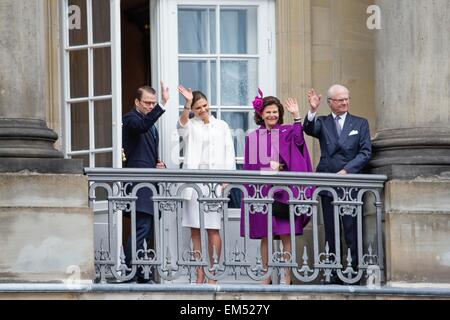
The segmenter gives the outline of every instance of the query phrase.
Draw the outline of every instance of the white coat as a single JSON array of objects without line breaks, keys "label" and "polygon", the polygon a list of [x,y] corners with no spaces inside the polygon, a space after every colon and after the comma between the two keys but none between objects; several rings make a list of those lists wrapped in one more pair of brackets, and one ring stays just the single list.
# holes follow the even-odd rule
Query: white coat
[{"label": "white coat", "polygon": [[[208,167],[212,170],[236,170],[234,143],[230,129],[228,125],[225,121],[216,119],[213,115],[209,116],[210,123],[209,156]],[[183,127],[179,121],[177,125],[178,134],[183,138],[182,146],[184,153],[183,169],[199,169],[200,164],[203,162],[201,158],[202,154],[202,141],[207,133],[206,126],[200,118],[193,117]],[[191,199],[192,195],[193,189],[189,188],[183,192],[183,199]]]},{"label": "white coat", "polygon": [[[227,123],[222,120],[218,120],[214,116],[210,115],[210,119],[211,129],[210,133],[209,162],[209,168],[212,170],[236,170],[235,159],[235,154],[233,141],[230,129]],[[178,122],[178,133],[183,139],[184,156],[183,169],[199,169],[199,166],[202,161],[201,157],[202,153],[202,143],[200,143],[205,135],[205,125],[201,119],[195,117],[191,119],[183,126]]]}]

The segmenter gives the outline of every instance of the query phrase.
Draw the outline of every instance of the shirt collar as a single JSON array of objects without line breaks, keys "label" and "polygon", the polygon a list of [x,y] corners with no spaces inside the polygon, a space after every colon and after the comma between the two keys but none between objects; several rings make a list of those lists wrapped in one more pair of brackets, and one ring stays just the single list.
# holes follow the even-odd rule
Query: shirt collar
[{"label": "shirt collar", "polygon": [[[205,124],[204,123],[202,119],[195,116],[190,120],[193,120],[197,123],[201,124]],[[215,123],[216,119],[211,113],[209,116],[209,124],[211,124]]]},{"label": "shirt collar", "polygon": [[140,112],[136,106],[135,108],[136,112],[140,115],[144,117],[145,117],[145,113],[144,115],[141,111]]},{"label": "shirt collar", "polygon": [[[341,120],[343,120],[345,122],[346,117],[348,113],[347,112],[341,115],[340,116]],[[338,116],[332,112],[333,121],[334,120],[336,120],[334,119]]]}]

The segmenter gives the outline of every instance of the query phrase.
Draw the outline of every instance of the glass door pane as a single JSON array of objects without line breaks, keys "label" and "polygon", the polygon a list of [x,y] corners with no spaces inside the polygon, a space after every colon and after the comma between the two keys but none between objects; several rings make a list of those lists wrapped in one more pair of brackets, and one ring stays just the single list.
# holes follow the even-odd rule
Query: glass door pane
[{"label": "glass door pane", "polygon": [[254,59],[250,60],[240,60],[236,61],[228,60],[223,60],[221,63],[221,104],[224,106],[250,106],[253,99],[257,92],[258,80],[258,61]]},{"label": "glass door pane", "polygon": [[[203,6],[179,5],[178,10],[178,67],[179,83],[188,88],[201,91],[207,95],[212,109],[219,119],[226,121],[233,130],[233,134],[237,158],[242,158],[246,132],[251,124],[253,116],[251,102],[257,93],[259,78],[258,70],[260,60],[258,54],[258,6],[228,6],[223,2],[212,1]],[[180,96],[179,104],[181,108],[185,100]]]},{"label": "glass door pane", "polygon": [[208,54],[216,52],[216,35],[214,31],[215,30],[216,20],[215,9],[207,8],[202,9],[194,8],[180,8],[178,12],[178,32],[179,54]]},{"label": "glass door pane", "polygon": [[[120,96],[121,88],[114,84],[120,83],[120,28],[115,24],[120,23],[120,0],[62,0],[64,56],[64,100],[65,154],[69,157],[82,159],[88,167],[100,166],[121,167],[121,134],[120,130],[121,116]],[[69,22],[74,13],[80,13],[80,28],[73,28]],[[111,30],[119,30],[113,34]]]},{"label": "glass door pane", "polygon": [[226,54],[257,54],[257,9],[253,7],[254,8],[244,8],[240,9],[234,8],[230,9],[224,8],[220,10],[221,32],[221,53]]},{"label": "glass door pane", "polygon": [[70,23],[69,36],[69,46],[75,46],[86,45],[88,41],[87,24],[87,13],[86,0],[68,0],[68,14],[70,15],[70,19],[66,20],[66,25]]}]

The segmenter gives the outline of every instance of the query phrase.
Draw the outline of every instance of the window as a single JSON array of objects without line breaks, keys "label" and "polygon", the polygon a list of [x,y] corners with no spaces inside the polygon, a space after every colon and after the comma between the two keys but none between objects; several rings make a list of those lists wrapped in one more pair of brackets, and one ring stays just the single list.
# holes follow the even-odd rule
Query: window
[{"label": "window", "polygon": [[[235,142],[236,156],[239,158],[243,157],[243,146],[245,134],[251,123],[252,111],[249,107],[258,86],[258,65],[259,61],[257,39],[257,7],[232,7],[219,5],[214,7],[201,7],[179,6],[178,11],[178,61],[180,82],[185,86],[200,90],[208,96],[212,111],[216,111],[217,117],[227,122],[232,130]],[[180,106],[185,102],[180,101]]]},{"label": "window", "polygon": [[[235,146],[237,163],[243,163],[245,136],[246,132],[254,127],[252,101],[257,94],[258,86],[262,88],[265,94],[275,94],[275,49],[272,43],[275,17],[274,1],[264,0],[231,1],[203,0],[192,1],[182,0],[168,0],[165,7],[160,3],[161,18],[160,25],[152,27],[160,30],[160,43],[161,47],[159,64],[161,79],[168,79],[170,87],[175,89],[179,83],[188,88],[201,91],[207,95],[213,115],[227,122],[232,130]],[[172,91],[172,98],[179,107],[176,113],[169,109],[164,118],[165,136],[172,137],[179,114],[182,110],[184,102],[183,98]],[[175,154],[182,156],[182,151],[174,153],[175,144],[179,144],[179,140],[171,138],[170,143],[164,144],[164,148],[170,144],[170,149],[163,153],[168,160]],[[178,168],[178,158],[173,165]],[[161,39],[168,39],[167,43]]]},{"label": "window", "polygon": [[[82,159],[85,167],[120,167],[120,152],[121,148],[119,124],[121,115],[120,108],[120,89],[115,84],[120,82],[120,69],[115,67],[115,61],[121,57],[117,45],[120,49],[120,32],[115,33],[117,9],[120,14],[120,0],[64,0],[62,7],[63,69],[63,113],[64,119],[63,144],[66,156],[75,159]],[[74,19],[78,19],[78,25],[73,23]]]}]

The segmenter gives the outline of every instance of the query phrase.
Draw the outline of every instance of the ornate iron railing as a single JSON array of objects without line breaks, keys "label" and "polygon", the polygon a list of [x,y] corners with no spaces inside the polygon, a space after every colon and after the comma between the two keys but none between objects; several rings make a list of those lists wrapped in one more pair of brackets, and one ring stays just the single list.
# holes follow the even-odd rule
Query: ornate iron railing
[{"label": "ornate iron railing", "polygon": [[[220,280],[231,276],[235,279],[257,282],[277,274],[283,285],[284,272],[290,271],[301,283],[316,283],[322,278],[326,283],[335,274],[343,283],[354,284],[362,280],[379,281],[384,275],[382,192],[386,176],[378,175],[353,175],[339,176],[335,174],[270,172],[134,169],[86,168],[85,172],[89,181],[89,198],[91,208],[99,203],[98,195],[102,189],[108,204],[106,214],[107,233],[97,236],[98,242],[95,254],[96,281],[101,282],[122,282],[132,279],[138,273],[146,279],[154,271],[162,281],[183,278],[195,283],[195,268],[203,268],[207,279]],[[352,264],[350,253],[341,254],[341,246],[336,244],[335,253],[331,253],[327,243],[320,242],[319,223],[321,213],[319,209],[319,193],[327,191],[332,195],[335,221],[347,215],[357,218],[358,250],[358,265]],[[117,219],[123,211],[130,213],[132,227],[136,222],[136,194],[140,188],[149,188],[153,193],[154,217],[154,244],[151,249],[145,242],[143,250],[136,251],[136,232],[131,226],[132,260],[128,267],[125,263],[125,252],[118,241],[121,231],[117,226]],[[274,191],[284,189],[290,196],[291,253],[287,253],[272,243],[272,204]],[[192,188],[199,194],[201,235],[201,253],[193,252],[189,241],[183,241],[181,220],[183,207],[183,191],[187,188]],[[268,220],[268,265],[263,266],[259,244],[254,252],[249,252],[250,242],[248,224],[249,216],[261,210]],[[245,237],[237,239],[227,239],[230,233],[229,196],[232,189],[242,195],[241,203],[245,210]],[[222,248],[220,257],[215,249],[212,258],[208,256],[206,231],[204,227],[204,215],[213,212],[219,213],[222,218]],[[309,218],[309,234],[295,237],[294,232],[294,218],[302,215]],[[335,243],[340,244],[342,230],[339,223],[335,223]],[[264,185],[270,189],[267,196],[263,196],[260,190]],[[302,248],[297,248],[299,237],[304,237]],[[371,224],[364,223],[367,216],[371,216]],[[254,191],[250,197],[248,190]],[[164,227],[170,219],[169,227]]]}]

